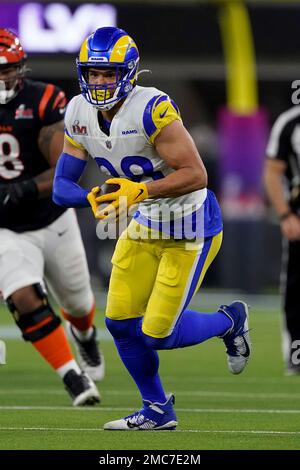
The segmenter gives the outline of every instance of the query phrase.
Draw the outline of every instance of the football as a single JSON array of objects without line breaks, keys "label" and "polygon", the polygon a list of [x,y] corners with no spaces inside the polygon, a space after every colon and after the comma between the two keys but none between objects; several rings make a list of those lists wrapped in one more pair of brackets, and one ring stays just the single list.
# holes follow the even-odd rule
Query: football
[{"label": "football", "polygon": [[101,187],[101,195],[103,195],[118,191],[120,187],[120,185],[118,184],[110,184],[104,183]]},{"label": "football", "polygon": [[[111,184],[103,183],[105,184],[101,185],[100,190],[101,190],[100,195],[104,195],[109,194],[115,192],[119,190],[120,186],[119,184]],[[98,208],[98,212],[100,212],[104,210],[110,203],[110,201],[108,201],[104,203],[99,205]]]}]

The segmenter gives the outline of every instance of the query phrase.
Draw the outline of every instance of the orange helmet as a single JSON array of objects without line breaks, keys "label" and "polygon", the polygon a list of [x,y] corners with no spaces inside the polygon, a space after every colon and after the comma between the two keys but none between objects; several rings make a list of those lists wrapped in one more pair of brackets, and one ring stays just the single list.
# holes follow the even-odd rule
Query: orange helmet
[{"label": "orange helmet", "polygon": [[[0,28],[0,104],[5,104],[16,96],[22,85],[26,69],[25,64],[27,58],[19,39],[13,32],[7,29]],[[3,73],[5,69],[6,73]]]}]

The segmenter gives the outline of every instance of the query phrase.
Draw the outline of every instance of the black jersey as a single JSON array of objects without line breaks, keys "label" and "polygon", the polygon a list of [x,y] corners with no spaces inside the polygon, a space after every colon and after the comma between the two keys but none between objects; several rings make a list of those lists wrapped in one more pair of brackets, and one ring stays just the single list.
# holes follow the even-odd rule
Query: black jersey
[{"label": "black jersey", "polygon": [[300,106],[294,106],[280,115],[273,126],[267,147],[266,153],[268,158],[284,161],[286,165],[285,175],[287,179],[289,187],[291,191],[295,188],[300,186]]},{"label": "black jersey", "polygon": [[[54,85],[25,79],[23,87],[14,99],[7,103],[0,105],[0,186],[33,178],[50,168],[49,164],[38,147],[38,141],[39,133],[42,127],[53,124],[63,119],[66,101],[64,93]],[[10,229],[16,232],[21,232],[43,228],[53,222],[66,210],[54,204],[51,197],[21,203],[12,209],[0,206],[0,227]]]}]

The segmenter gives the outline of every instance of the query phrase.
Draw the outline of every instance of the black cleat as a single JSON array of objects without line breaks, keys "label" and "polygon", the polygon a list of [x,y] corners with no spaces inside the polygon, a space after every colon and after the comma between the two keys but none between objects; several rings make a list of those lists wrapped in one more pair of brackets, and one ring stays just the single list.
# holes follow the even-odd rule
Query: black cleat
[{"label": "black cleat", "polygon": [[73,330],[72,325],[68,322],[66,322],[67,330],[75,345],[79,358],[80,365],[83,370],[87,373],[92,380],[96,381],[100,381],[104,378],[105,372],[105,368],[104,359],[98,346],[97,337],[97,331],[94,325],[92,335],[90,339],[86,341],[80,341],[77,337]]},{"label": "black cleat", "polygon": [[73,406],[85,406],[83,405],[91,406],[100,403],[100,395],[98,390],[94,383],[87,374],[83,372],[79,375],[75,370],[71,370],[67,372],[63,378],[63,380],[66,389],[70,395],[73,400]]}]

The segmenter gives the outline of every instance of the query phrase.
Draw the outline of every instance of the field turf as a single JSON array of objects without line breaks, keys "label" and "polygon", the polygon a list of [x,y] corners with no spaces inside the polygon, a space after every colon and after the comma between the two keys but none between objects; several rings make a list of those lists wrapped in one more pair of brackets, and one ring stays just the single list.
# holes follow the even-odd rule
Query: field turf
[{"label": "field turf", "polygon": [[[300,449],[300,376],[284,377],[280,341],[280,317],[277,311],[251,309],[251,322],[254,358],[241,376],[233,376],[227,371],[225,354],[222,342],[216,339],[195,347],[161,353],[161,372],[166,390],[174,392],[176,397],[176,410],[180,426],[175,432],[110,432],[101,430],[106,421],[122,417],[140,407],[140,400],[134,386],[118,358],[113,342],[104,337],[101,347],[105,355],[107,370],[106,378],[99,386],[102,396],[102,404],[94,408],[73,408],[60,380],[40,358],[31,345],[18,339],[5,339],[8,352],[8,364],[0,367],[0,449],[95,449],[99,450],[116,449],[170,450],[219,449]],[[3,306],[0,310],[0,339],[10,324],[9,315]],[[97,326],[104,330],[103,318],[99,313]]]}]

